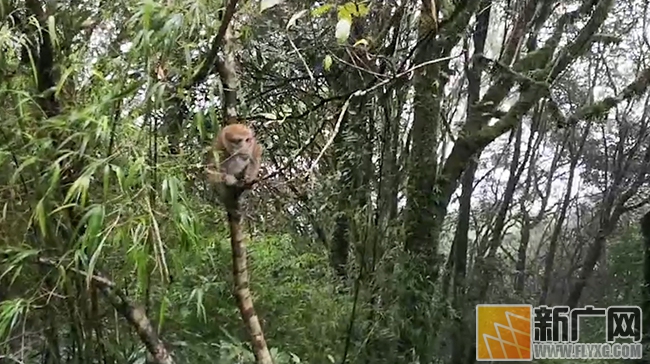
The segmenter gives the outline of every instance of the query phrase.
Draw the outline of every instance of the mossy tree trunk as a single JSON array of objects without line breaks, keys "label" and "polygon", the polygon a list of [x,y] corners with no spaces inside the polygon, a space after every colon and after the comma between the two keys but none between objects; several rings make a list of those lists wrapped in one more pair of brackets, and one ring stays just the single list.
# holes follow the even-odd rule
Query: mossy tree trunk
[{"label": "mossy tree trunk", "polygon": [[[468,246],[468,234],[470,226],[471,201],[474,188],[475,174],[482,151],[480,149],[471,160],[461,179],[461,195],[459,201],[459,210],[455,233],[449,260],[449,275],[452,281],[452,306],[459,314],[467,309],[464,304]],[[483,67],[477,56],[484,52],[489,24],[492,0],[483,0],[480,5],[480,9],[473,35],[474,55],[466,69],[468,82],[467,111],[468,118],[477,122],[467,126],[473,133],[482,127],[481,120],[473,115],[477,110],[473,107],[480,99],[481,76]],[[463,314],[457,316],[453,326],[452,339],[452,362],[463,362],[468,354],[466,337],[468,327],[462,318]],[[442,294],[447,295],[446,289]],[[468,46],[465,51],[469,52]]]},{"label": "mossy tree trunk", "polygon": [[[399,349],[404,356],[413,349],[420,361],[429,362],[433,359],[434,353],[432,342],[435,337],[435,329],[432,325],[431,307],[424,302],[431,302],[432,283],[437,281],[439,269],[438,242],[448,202],[438,183],[441,177],[438,163],[439,155],[443,90],[448,82],[449,62],[439,62],[418,69],[414,74],[414,118],[412,128],[413,137],[408,163],[406,195],[407,199],[404,215],[405,235],[405,250],[413,257],[409,262],[409,278],[412,282],[402,298],[402,310],[406,324],[400,334]],[[423,1],[422,11],[419,19],[418,30],[419,45],[415,55],[415,65],[449,56],[453,47],[457,44],[470,19],[477,9],[479,4],[477,0],[465,2],[458,7],[455,19],[443,29],[438,29],[437,20],[431,17],[432,11],[430,2]]]},{"label": "mossy tree trunk", "polygon": [[[432,344],[436,329],[429,324],[433,321],[427,314],[433,309],[430,305],[433,284],[437,279],[439,267],[438,245],[449,203],[458,186],[461,176],[476,153],[500,136],[518,127],[523,118],[542,97],[547,97],[550,84],[578,57],[586,51],[594,35],[606,18],[612,5],[612,0],[602,0],[597,2],[587,1],[575,12],[567,13],[557,22],[553,34],[540,49],[519,58],[520,47],[526,36],[537,37],[536,27],[529,33],[528,24],[543,23],[548,18],[549,12],[537,11],[537,2],[516,3],[518,16],[503,48],[498,63],[493,63],[496,75],[481,100],[474,105],[476,112],[469,118],[444,163],[438,166],[440,97],[447,80],[445,63],[436,63],[416,71],[414,77],[415,97],[413,131],[415,136],[409,162],[407,201],[405,212],[405,248],[412,256],[409,265],[413,282],[402,302],[407,326],[401,336],[402,353],[413,349],[422,362],[432,358]],[[419,28],[421,43],[416,53],[416,63],[446,56],[457,43],[469,20],[478,10],[479,1],[469,1],[459,5],[448,24],[441,28],[434,39],[421,36],[430,33],[428,12],[422,11]],[[557,52],[559,41],[569,25],[584,15],[591,15],[577,37]],[[506,113],[497,109],[517,84],[519,85],[519,98]],[[476,124],[485,126],[474,133],[466,127]],[[495,116],[499,120],[488,127],[487,121]],[[535,70],[533,79],[523,75]]]}]

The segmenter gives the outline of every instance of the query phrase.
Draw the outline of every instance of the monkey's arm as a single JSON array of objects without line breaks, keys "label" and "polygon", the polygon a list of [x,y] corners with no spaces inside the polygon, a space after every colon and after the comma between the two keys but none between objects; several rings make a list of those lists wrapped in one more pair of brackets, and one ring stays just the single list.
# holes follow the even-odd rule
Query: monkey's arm
[{"label": "monkey's arm", "polygon": [[236,185],[238,181],[236,177],[234,175],[228,174],[224,174],[222,178],[226,185],[231,186],[232,186]]},{"label": "monkey's arm", "polygon": [[249,184],[256,180],[258,176],[261,166],[261,161],[262,149],[259,144],[255,144],[254,149],[245,173],[244,180],[245,183]]},{"label": "monkey's arm", "polygon": [[250,158],[243,156],[239,155],[235,155],[228,158],[223,161],[220,168],[221,172],[222,178],[226,185],[232,186],[237,184],[238,180],[242,179],[244,173],[246,169],[250,162]]}]

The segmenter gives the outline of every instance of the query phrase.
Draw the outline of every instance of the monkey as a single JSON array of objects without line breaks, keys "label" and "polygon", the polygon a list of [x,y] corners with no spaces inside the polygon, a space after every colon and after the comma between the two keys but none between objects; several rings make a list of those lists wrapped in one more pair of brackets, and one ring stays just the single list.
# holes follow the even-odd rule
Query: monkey
[{"label": "monkey", "polygon": [[244,124],[237,123],[228,125],[220,130],[213,144],[213,152],[219,153],[219,165],[218,172],[208,169],[208,180],[213,183],[218,184],[224,184],[229,187],[245,185],[243,186],[249,186],[257,179],[261,164],[262,148],[257,142],[253,130]]}]

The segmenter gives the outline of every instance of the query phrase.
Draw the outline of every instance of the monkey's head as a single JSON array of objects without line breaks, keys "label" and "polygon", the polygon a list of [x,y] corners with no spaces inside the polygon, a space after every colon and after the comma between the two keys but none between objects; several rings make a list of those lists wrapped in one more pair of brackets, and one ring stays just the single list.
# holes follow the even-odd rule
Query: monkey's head
[{"label": "monkey's head", "polygon": [[230,124],[222,129],[223,136],[225,140],[225,146],[227,151],[232,155],[241,153],[250,154],[255,142],[254,132],[248,126],[241,124]]}]

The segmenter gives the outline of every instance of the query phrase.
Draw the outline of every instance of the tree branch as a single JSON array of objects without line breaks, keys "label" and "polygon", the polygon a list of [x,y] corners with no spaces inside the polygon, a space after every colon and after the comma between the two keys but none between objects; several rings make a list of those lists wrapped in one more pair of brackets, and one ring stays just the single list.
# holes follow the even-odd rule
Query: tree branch
[{"label": "tree branch", "polygon": [[[67,270],[83,276],[90,280],[107,298],[111,304],[129,323],[136,331],[141,340],[145,345],[148,351],[153,357],[156,363],[161,364],[175,364],[173,359],[158,336],[156,331],[142,308],[130,303],[122,291],[116,288],[116,284],[112,281],[99,275],[92,275],[84,271],[74,268],[65,268]],[[53,260],[39,256],[37,263],[57,268],[63,267]]]},{"label": "tree branch", "polygon": [[581,120],[587,120],[608,112],[622,102],[645,93],[650,85],[650,67],[648,67],[631,83],[623,89],[619,95],[611,97],[607,97],[596,103],[583,107],[567,118],[565,125],[571,125],[575,124]]},{"label": "tree branch", "polygon": [[203,59],[201,66],[193,76],[190,81],[185,84],[183,88],[188,89],[205,80],[207,76],[213,72],[216,66],[217,62],[218,53],[223,45],[223,41],[225,37],[226,32],[235,12],[236,6],[239,0],[224,0],[228,1],[218,32],[212,41],[210,49]]}]

